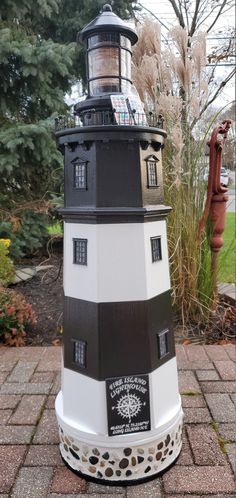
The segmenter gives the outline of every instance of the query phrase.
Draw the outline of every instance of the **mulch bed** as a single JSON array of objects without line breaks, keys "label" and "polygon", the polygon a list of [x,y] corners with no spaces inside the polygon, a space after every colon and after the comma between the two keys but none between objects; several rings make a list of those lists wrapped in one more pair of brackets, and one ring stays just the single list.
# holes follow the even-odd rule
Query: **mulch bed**
[{"label": "mulch bed", "polygon": [[40,346],[55,345],[60,345],[62,337],[63,307],[63,257],[61,252],[52,254],[47,258],[34,258],[21,261],[21,266],[52,265],[52,268],[41,271],[33,278],[24,282],[12,286],[15,290],[20,292],[24,295],[26,299],[31,305],[37,316],[37,321],[36,325],[28,327],[24,345]]},{"label": "mulch bed", "polygon": [[[50,253],[49,257],[38,257],[22,261],[20,266],[52,265],[52,268],[41,271],[33,278],[24,282],[14,285],[13,288],[23,294],[28,302],[32,305],[37,317],[37,324],[28,328],[25,340],[25,345],[36,346],[60,345],[62,338],[63,316],[63,259],[62,250]],[[184,329],[176,320],[174,329],[175,333],[175,339],[177,343],[213,343],[218,344],[235,343],[234,337],[235,309],[227,303],[221,300],[219,307],[207,329],[203,330],[201,324],[190,326]]]}]

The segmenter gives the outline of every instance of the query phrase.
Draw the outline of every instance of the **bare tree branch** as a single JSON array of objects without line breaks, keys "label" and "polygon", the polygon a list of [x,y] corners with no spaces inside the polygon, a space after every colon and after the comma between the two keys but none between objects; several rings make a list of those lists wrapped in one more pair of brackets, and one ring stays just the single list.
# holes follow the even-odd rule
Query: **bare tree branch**
[{"label": "bare tree branch", "polygon": [[209,33],[216,23],[219,18],[221,14],[222,13],[223,13],[224,6],[227,4],[227,0],[223,0],[222,4],[214,20],[211,24],[209,28],[207,29],[207,33]]},{"label": "bare tree branch", "polygon": [[191,124],[190,127],[191,131],[192,130],[199,119],[204,113],[207,109],[215,100],[227,83],[233,78],[236,73],[236,69],[234,68],[231,72],[220,84],[212,96],[206,103],[201,110],[199,114],[199,117],[194,119]]},{"label": "bare tree branch", "polygon": [[192,21],[191,28],[189,32],[189,35],[192,37],[194,33],[195,33],[197,20],[199,11],[200,3],[201,0],[196,0],[195,7],[195,9]]},{"label": "bare tree branch", "polygon": [[175,0],[168,0],[174,10],[175,13],[181,27],[184,28],[185,28],[185,24],[184,19],[182,13],[178,8],[177,4],[176,4]]},{"label": "bare tree branch", "polygon": [[168,30],[168,28],[154,13],[145,6],[139,2],[137,4],[145,10],[160,23],[164,28]]}]

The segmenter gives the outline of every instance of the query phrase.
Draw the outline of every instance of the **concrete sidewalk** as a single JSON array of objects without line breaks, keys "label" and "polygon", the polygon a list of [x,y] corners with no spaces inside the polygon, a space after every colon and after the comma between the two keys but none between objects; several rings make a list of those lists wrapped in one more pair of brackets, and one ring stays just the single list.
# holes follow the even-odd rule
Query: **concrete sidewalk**
[{"label": "concrete sidewalk", "polygon": [[236,350],[233,345],[219,346],[190,346],[177,346],[177,355],[179,371],[179,383],[185,415],[183,451],[176,465],[162,477],[141,485],[129,487],[110,487],[88,483],[75,475],[65,467],[60,458],[58,447],[58,432],[54,412],[55,396],[60,386],[60,362],[61,348],[53,347],[0,348],[0,498],[145,498],[195,498],[199,497],[218,498],[236,497],[236,489],[233,473],[235,464],[236,430],[235,418],[236,388]]}]

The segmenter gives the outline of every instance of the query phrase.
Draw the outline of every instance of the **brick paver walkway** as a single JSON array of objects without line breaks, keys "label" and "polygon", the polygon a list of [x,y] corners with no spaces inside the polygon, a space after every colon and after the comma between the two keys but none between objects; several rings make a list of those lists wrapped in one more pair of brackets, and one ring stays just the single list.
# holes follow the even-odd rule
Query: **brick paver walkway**
[{"label": "brick paver walkway", "polygon": [[184,443],[181,456],[175,466],[162,477],[141,485],[129,487],[111,487],[88,483],[76,476],[66,468],[60,458],[58,447],[58,433],[54,411],[54,401],[60,385],[60,361],[61,349],[54,347],[43,348],[37,347],[28,347],[15,349],[5,348],[0,350],[0,498],[154,498],[195,498],[199,497],[218,498],[236,497],[236,490],[233,474],[235,464],[236,430],[235,420],[236,386],[235,364],[236,350],[233,345],[219,346],[177,346],[177,353],[179,372],[179,383],[185,415]]}]

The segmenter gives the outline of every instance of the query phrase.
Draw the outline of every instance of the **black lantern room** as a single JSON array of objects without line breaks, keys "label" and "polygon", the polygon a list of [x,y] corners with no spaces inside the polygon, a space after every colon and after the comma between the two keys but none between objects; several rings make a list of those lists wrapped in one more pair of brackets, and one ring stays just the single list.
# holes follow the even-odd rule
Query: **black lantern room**
[{"label": "black lantern room", "polygon": [[137,33],[113,13],[110,5],[106,4],[101,14],[81,31],[79,40],[85,44],[86,48],[87,75],[88,87],[88,93],[90,97],[114,93],[128,93],[131,85],[131,46],[137,42]]}]

